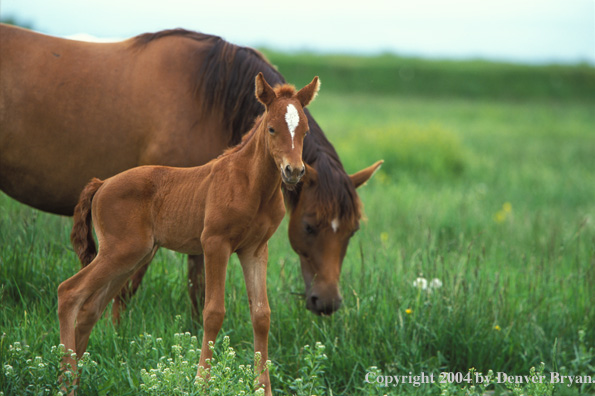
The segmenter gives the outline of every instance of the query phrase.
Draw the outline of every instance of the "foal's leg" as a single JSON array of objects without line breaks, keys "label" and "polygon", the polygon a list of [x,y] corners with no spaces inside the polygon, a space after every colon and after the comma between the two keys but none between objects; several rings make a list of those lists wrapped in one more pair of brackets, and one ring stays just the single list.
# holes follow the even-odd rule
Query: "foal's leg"
[{"label": "foal's leg", "polygon": [[272,395],[269,374],[268,370],[264,370],[268,356],[268,336],[270,325],[270,309],[268,301],[266,285],[266,275],[268,256],[268,246],[266,244],[254,250],[244,251],[238,253],[243,270],[250,307],[250,311],[254,335],[254,344],[255,352],[261,352],[261,361],[258,370],[263,371],[259,379],[260,383],[265,385],[265,395]]},{"label": "foal's leg", "polygon": [[[82,351],[86,350],[91,331],[95,324],[99,319],[107,306],[110,300],[115,299],[115,296],[123,290],[122,286],[127,284],[131,272],[122,275],[112,281],[101,289],[101,293],[97,293],[87,300],[81,308],[76,319],[75,337],[76,343],[77,357],[82,357]],[[152,260],[158,248],[156,245],[148,255],[135,266],[141,268],[134,272],[134,276],[140,272],[143,268],[146,269]]]},{"label": "foal's leg", "polygon": [[126,308],[128,302],[137,291],[148,268],[151,261],[146,262],[148,263],[142,265],[133,275],[129,282],[125,282],[120,292],[113,298],[112,313],[112,321],[114,325],[119,325],[121,314]]},{"label": "foal's leg", "polygon": [[87,300],[81,307],[76,318],[75,335],[77,358],[80,358],[86,349],[93,326],[98,322],[110,301],[122,288],[129,278],[129,274],[124,274],[104,286],[90,297]]},{"label": "foal's leg", "polygon": [[205,280],[204,259],[204,255],[188,255],[188,290],[192,306],[192,315],[195,320],[199,320],[201,312],[204,306],[205,300]]},{"label": "foal's leg", "polygon": [[[60,325],[60,340],[67,350],[73,350],[79,358],[85,352],[88,337],[93,326],[99,318],[105,305],[101,303],[102,299],[110,300],[116,292],[108,293],[113,289],[119,290],[126,279],[130,276],[141,261],[152,251],[152,247],[133,250],[120,251],[108,249],[101,249],[95,259],[87,266],[83,268],[76,274],[59,285],[58,290],[58,313]],[[65,365],[70,363],[75,371],[77,361],[67,356],[64,360]],[[80,320],[81,328],[77,330]],[[123,245],[130,249],[130,245]],[[77,341],[77,336],[81,341]]]},{"label": "foal's leg", "polygon": [[226,272],[227,265],[231,254],[231,248],[227,241],[214,238],[210,238],[202,242],[205,259],[206,291],[205,302],[203,313],[203,337],[199,367],[197,375],[201,375],[201,368],[207,368],[210,366],[205,361],[212,358],[212,352],[209,347],[209,341],[215,342],[216,337],[222,325],[225,314],[225,307],[224,303]]}]

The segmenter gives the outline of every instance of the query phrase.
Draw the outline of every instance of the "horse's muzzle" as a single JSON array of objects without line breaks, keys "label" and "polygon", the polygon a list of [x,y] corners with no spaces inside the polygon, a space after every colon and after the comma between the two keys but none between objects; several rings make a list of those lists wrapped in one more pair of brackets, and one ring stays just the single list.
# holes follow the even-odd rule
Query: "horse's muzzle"
[{"label": "horse's muzzle", "polygon": [[303,163],[298,167],[293,167],[289,164],[284,167],[281,171],[282,179],[288,189],[292,190],[299,182],[305,173],[305,167]]},{"label": "horse's muzzle", "polygon": [[318,315],[330,316],[332,314],[340,308],[342,304],[342,299],[340,295],[333,298],[322,298],[317,295],[313,293],[313,294],[307,296],[306,303],[306,308],[312,312]]}]

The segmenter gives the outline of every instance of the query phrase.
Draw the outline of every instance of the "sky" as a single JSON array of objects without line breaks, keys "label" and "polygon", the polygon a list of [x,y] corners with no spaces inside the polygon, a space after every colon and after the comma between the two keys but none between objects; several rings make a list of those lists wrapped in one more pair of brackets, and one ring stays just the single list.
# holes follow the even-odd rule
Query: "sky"
[{"label": "sky", "polygon": [[409,56],[448,59],[484,59],[526,63],[572,63],[587,62],[595,66],[595,0],[365,0],[345,2],[318,0],[287,1],[275,0],[253,1],[189,0],[0,0],[0,19],[12,17],[19,21],[32,25],[33,29],[48,34],[66,37],[82,33],[101,38],[122,39],[143,33],[178,27],[218,35],[236,44],[287,51],[305,50],[328,53],[376,54],[386,52]]}]

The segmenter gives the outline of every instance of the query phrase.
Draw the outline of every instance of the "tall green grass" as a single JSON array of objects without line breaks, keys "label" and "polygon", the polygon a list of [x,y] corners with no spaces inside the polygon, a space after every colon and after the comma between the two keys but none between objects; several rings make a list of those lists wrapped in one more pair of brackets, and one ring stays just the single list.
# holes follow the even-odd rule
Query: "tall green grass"
[{"label": "tall green grass", "polygon": [[[467,372],[471,368],[486,373],[489,369],[522,376],[545,361],[545,370],[575,375],[593,375],[595,363],[595,178],[595,115],[589,100],[559,100],[547,97],[519,100],[468,99],[460,97],[414,97],[358,92],[347,95],[323,79],[322,91],[311,111],[337,149],[346,169],[352,173],[382,158],[386,163],[368,184],[358,189],[368,217],[352,240],[343,267],[341,282],[345,305],[332,317],[317,317],[306,311],[299,294],[303,289],[298,260],[288,244],[285,221],[270,242],[268,288],[272,311],[270,355],[274,367],[271,378],[277,394],[297,394],[296,380],[308,372],[306,346],[322,342],[327,358],[321,371],[323,389],[316,395],[391,394],[436,395],[443,391],[437,384],[382,388],[363,382],[370,369],[392,376],[414,373]],[[77,271],[79,265],[68,241],[71,219],[39,213],[0,194],[0,332],[5,333],[0,350],[0,366],[6,364],[6,346],[17,341],[28,345],[36,355],[51,356],[51,347],[59,343],[56,286]],[[201,325],[192,321],[186,290],[185,257],[176,253],[160,251],[118,328],[105,316],[92,332],[88,351],[98,364],[85,394],[139,394],[143,383],[142,370],[155,368],[160,357],[139,353],[130,342],[140,342],[146,332],[161,338],[164,346],[176,345],[175,333],[186,332],[201,337]],[[240,362],[253,363],[252,332],[240,266],[234,256],[228,270],[226,314],[221,336],[228,335]],[[556,385],[555,392],[560,395],[593,394],[595,387]],[[441,280],[442,287],[427,291],[413,285],[418,277]]]}]

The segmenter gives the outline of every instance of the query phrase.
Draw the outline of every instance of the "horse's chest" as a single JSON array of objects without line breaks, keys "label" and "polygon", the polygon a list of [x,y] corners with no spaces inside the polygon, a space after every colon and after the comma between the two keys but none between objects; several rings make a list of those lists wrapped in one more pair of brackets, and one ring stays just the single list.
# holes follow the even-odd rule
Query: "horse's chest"
[{"label": "horse's chest", "polygon": [[285,213],[283,202],[279,203],[273,202],[257,211],[250,214],[247,214],[237,221],[235,225],[238,232],[232,237],[232,243],[238,248],[256,244],[261,244],[269,239],[277,229]]}]

